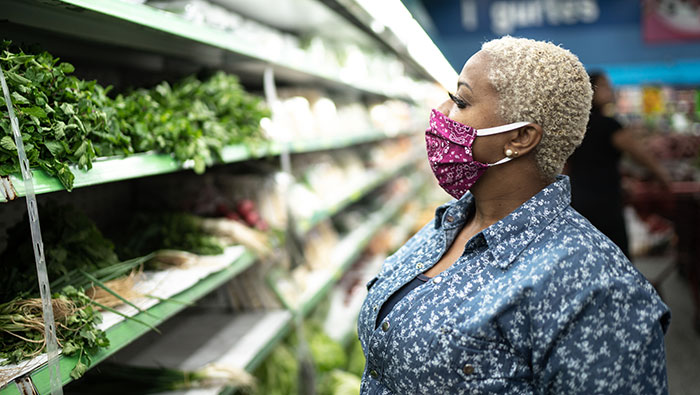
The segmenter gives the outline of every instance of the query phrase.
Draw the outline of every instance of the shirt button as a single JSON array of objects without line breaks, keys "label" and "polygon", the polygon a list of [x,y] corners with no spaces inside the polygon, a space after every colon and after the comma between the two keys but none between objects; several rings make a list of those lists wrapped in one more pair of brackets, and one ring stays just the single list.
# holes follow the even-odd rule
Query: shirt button
[{"label": "shirt button", "polygon": [[370,375],[373,379],[377,379],[379,376],[378,372],[376,370],[372,370],[370,371]]},{"label": "shirt button", "polygon": [[471,364],[465,364],[462,370],[463,370],[464,374],[469,375],[473,374],[475,369],[473,365]]},{"label": "shirt button", "polygon": [[418,263],[416,266],[417,269],[422,269],[424,265],[422,264],[424,263]]},{"label": "shirt button", "polygon": [[454,221],[454,217],[450,215],[449,214],[446,218],[446,220],[448,223],[452,223]]},{"label": "shirt button", "polygon": [[433,280],[433,281],[435,284],[439,284],[442,280],[442,278],[440,277],[435,277]]},{"label": "shirt button", "polygon": [[377,311],[378,307],[376,304],[373,306],[373,310],[376,311]]},{"label": "shirt button", "polygon": [[390,325],[388,321],[384,321],[386,322],[383,322],[382,326],[382,330],[385,332],[389,331]]}]

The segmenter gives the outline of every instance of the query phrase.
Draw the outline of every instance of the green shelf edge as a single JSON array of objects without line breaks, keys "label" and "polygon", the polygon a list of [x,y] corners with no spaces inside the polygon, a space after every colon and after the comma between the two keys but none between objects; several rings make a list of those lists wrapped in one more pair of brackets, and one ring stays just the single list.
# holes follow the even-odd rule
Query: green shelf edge
[{"label": "green shelf edge", "polygon": [[[203,279],[193,286],[172,297],[180,301],[189,302],[194,302],[226,282],[253,264],[257,258],[253,253],[246,251],[228,267],[218,272],[212,274]],[[99,350],[92,358],[92,368],[151,329],[141,324],[129,320],[125,320],[110,328],[106,332],[110,342],[109,348]],[[157,326],[169,318],[187,307],[185,304],[164,301],[146,310],[158,318],[142,313],[138,313],[135,317],[153,326]],[[50,394],[49,375],[47,366],[42,366],[30,374],[33,382],[40,394]],[[60,356],[61,382],[65,385],[72,381],[70,373],[77,363],[77,358]],[[0,390],[0,395],[20,394],[12,381],[5,389]]]},{"label": "green shelf edge", "polygon": [[[139,178],[185,170],[191,167],[186,163],[180,163],[170,155],[154,153],[139,153],[121,158],[102,159],[94,161],[92,169],[86,171],[70,166],[75,175],[74,188],[78,188],[131,179]],[[274,142],[255,147],[244,145],[233,145],[222,148],[222,161],[210,165],[232,163],[278,155],[286,149],[293,153],[301,153],[344,148],[360,144],[413,134],[407,131],[392,135],[388,135],[377,131],[344,138],[329,140],[319,139],[293,142],[286,144]],[[36,194],[41,194],[66,190],[57,178],[50,176],[40,169],[33,169],[34,187]],[[18,197],[26,196],[23,180],[19,174],[13,174],[8,177]],[[0,193],[0,203],[7,201],[2,193]]]}]

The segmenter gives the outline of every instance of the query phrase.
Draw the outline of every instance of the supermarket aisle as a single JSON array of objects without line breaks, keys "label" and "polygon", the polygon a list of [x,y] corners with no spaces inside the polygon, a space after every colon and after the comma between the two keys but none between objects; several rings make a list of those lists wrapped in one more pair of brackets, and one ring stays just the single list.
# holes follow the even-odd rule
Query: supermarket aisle
[{"label": "supermarket aisle", "polygon": [[[666,337],[668,374],[669,378],[669,394],[674,395],[692,395],[697,394],[700,387],[700,376],[697,369],[700,365],[700,335],[692,328],[692,303],[690,299],[689,289],[683,278],[678,273],[674,273],[664,281],[661,287],[662,297],[670,308],[672,313],[671,325]],[[651,279],[671,261],[670,255],[660,257],[644,257],[635,259],[635,266],[646,276]]]}]

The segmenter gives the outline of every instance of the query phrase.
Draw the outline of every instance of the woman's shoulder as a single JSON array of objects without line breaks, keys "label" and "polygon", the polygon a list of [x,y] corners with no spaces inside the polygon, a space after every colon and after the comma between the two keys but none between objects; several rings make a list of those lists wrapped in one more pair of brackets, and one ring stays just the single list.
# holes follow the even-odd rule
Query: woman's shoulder
[{"label": "woman's shoulder", "polygon": [[535,239],[531,249],[539,252],[539,264],[553,269],[549,273],[558,276],[564,276],[577,282],[594,282],[599,283],[608,278],[624,278],[636,281],[640,275],[617,245],[601,232],[573,208],[569,207],[562,214],[548,225],[539,237]]}]

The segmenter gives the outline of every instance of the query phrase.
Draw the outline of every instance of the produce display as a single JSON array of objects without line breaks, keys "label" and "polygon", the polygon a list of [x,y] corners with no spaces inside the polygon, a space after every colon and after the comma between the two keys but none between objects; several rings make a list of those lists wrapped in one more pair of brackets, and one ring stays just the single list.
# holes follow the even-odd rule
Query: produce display
[{"label": "produce display", "polygon": [[[395,55],[353,43],[312,36],[297,37],[237,15],[221,0],[216,7],[203,0],[147,1],[151,5],[209,25],[219,21],[219,29],[282,59],[290,54],[331,80],[339,72],[342,89],[331,88],[332,80],[319,85],[327,88],[279,87],[274,118],[262,99],[245,91],[235,76],[218,71],[121,91],[75,75],[98,75],[94,70],[79,70],[49,53],[21,48],[7,41],[0,43],[0,64],[6,77],[31,168],[53,176],[69,191],[85,179],[74,180],[77,168],[88,172],[96,161],[121,158],[138,153],[164,154],[193,171],[118,182],[69,194],[60,191],[40,202],[78,200],[100,215],[118,234],[109,240],[83,211],[67,205],[41,205],[41,222],[61,355],[78,359],[70,377],[79,379],[66,388],[66,393],[150,393],[194,388],[232,386],[241,394],[357,394],[365,360],[359,342],[332,336],[319,317],[300,322],[332,290],[339,275],[339,261],[345,270],[364,248],[383,250],[396,242],[378,231],[398,209],[399,196],[409,196],[416,184],[403,177],[416,154],[410,137],[398,137],[424,123],[426,111],[403,99],[407,93],[418,97],[433,84],[415,81]],[[13,227],[0,226],[0,235],[7,230],[0,252],[0,393],[15,378],[40,369],[44,329],[28,221],[25,217]],[[243,366],[255,366],[270,349],[274,350],[252,376],[241,369],[207,364],[178,369],[105,363],[89,371],[97,350],[117,361],[134,347],[172,329],[184,308],[219,315],[240,342],[227,353]],[[224,147],[234,145],[248,148],[287,147],[292,151],[291,171],[276,158],[262,158],[218,167],[201,176],[205,168],[221,160]],[[19,172],[17,152],[3,98],[0,94],[0,183]],[[181,65],[176,54],[164,55],[163,75],[170,75]],[[131,81],[130,73],[110,68],[106,58],[101,70]],[[159,333],[142,333],[129,325],[117,326],[126,318]],[[266,331],[244,330],[252,315]],[[293,323],[297,325],[281,346],[274,346]],[[379,91],[402,96],[401,100],[376,96]],[[118,351],[123,336],[136,342]],[[137,73],[138,61],[124,65]],[[119,347],[110,347],[106,332]],[[91,55],[78,57],[91,65]],[[101,179],[101,168],[90,173]]]},{"label": "produce display", "polygon": [[[96,327],[101,321],[101,315],[93,305],[89,297],[81,291],[71,286],[67,286],[53,295],[52,301],[57,331],[57,339],[63,355],[70,356],[77,355],[79,361],[71,373],[71,377],[78,378],[86,371],[91,361],[91,355],[95,353],[98,348],[109,346],[109,341],[103,331]],[[41,300],[37,298],[25,299],[16,299],[0,304],[0,361],[0,365],[19,362],[39,355],[43,350],[45,343]]]},{"label": "produce display", "polygon": [[[78,269],[91,273],[100,269],[109,268],[118,263],[119,259],[114,250],[114,244],[103,235],[92,220],[81,211],[71,205],[44,205],[41,211],[44,252],[47,261],[48,277],[53,282],[60,281]],[[35,272],[33,250],[28,218],[25,213],[24,219],[8,231],[8,239],[7,248],[0,255],[0,302],[5,302],[17,297],[27,297],[38,294],[38,285]]]},{"label": "produce display", "polygon": [[143,152],[153,150],[173,154],[178,161],[194,160],[194,170],[200,173],[204,171],[205,166],[220,158],[221,150],[225,145],[240,144],[260,144],[263,140],[259,125],[262,118],[271,116],[269,111],[264,108],[262,100],[245,92],[239,83],[237,77],[219,71],[203,82],[191,76],[172,86],[164,82],[149,90],[139,89],[129,94],[117,96],[114,102],[116,113],[121,129],[130,137],[134,152]]},{"label": "produce display", "polygon": [[217,385],[228,385],[238,388],[241,395],[253,392],[254,384],[254,379],[251,375],[244,371],[223,366],[209,365],[197,370],[187,370],[123,365],[110,363],[101,364],[99,371],[91,371],[82,379],[66,388],[68,393],[77,395],[81,394],[90,395],[98,394],[105,395],[121,395],[125,393],[132,395],[152,394],[156,393],[209,387]]},{"label": "produce display", "polygon": [[[85,81],[71,75],[75,68],[70,64],[62,61],[46,52],[34,54],[11,50],[11,42],[5,41],[0,44],[0,64],[5,74],[30,166],[41,168],[50,175],[57,177],[68,190],[72,188],[74,176],[68,165],[74,164],[83,169],[90,169],[95,158],[99,156],[123,155],[133,152],[129,137],[120,130],[112,100],[107,95],[109,90],[93,81]],[[0,177],[19,172],[19,162],[8,116],[0,117]],[[7,111],[4,96],[0,96],[0,110],[4,115]]]},{"label": "produce display", "polygon": [[[219,158],[223,146],[231,144],[254,144],[263,140],[259,125],[262,118],[270,115],[260,99],[245,92],[235,76],[219,72],[203,82],[191,76],[172,86],[164,82],[151,89],[139,89],[112,99],[108,95],[111,88],[102,86],[95,81],[85,81],[71,75],[75,68],[46,52],[33,54],[14,49],[9,41],[4,41],[0,46],[0,63],[5,73],[30,166],[37,167],[58,178],[67,190],[72,190],[74,178],[70,165],[86,170],[90,169],[95,158],[156,150],[173,155],[178,161],[192,160],[195,171],[202,173],[206,165]],[[1,117],[0,122],[0,177],[19,172],[19,163],[8,117]],[[5,100],[0,96],[0,104],[5,112]]]},{"label": "produce display", "polygon": [[124,257],[136,257],[155,251],[163,249],[182,250],[202,255],[215,255],[223,253],[225,245],[215,237],[203,232],[200,218],[184,213],[160,213],[156,214],[139,214],[133,217],[126,233],[130,236],[121,249]]},{"label": "produce display", "polygon": [[[319,323],[312,318],[304,322],[303,328],[304,338],[300,338],[295,334],[288,337],[285,342],[275,348],[254,374],[258,382],[256,394],[262,395],[287,394],[298,393],[299,385],[312,386],[311,391],[319,395],[359,394],[360,377],[355,373],[357,362],[355,343],[345,347],[330,338],[323,332]],[[309,356],[297,351],[308,346]],[[306,358],[310,358],[311,366],[306,366]],[[349,363],[348,356],[352,359]]]},{"label": "produce display", "polygon": [[[190,265],[199,256],[191,253],[214,255],[222,254],[226,246],[221,239],[232,241],[232,236],[244,237],[255,231],[242,224],[233,228],[227,219],[206,219],[183,213],[174,213],[135,216],[130,233],[132,237],[127,244],[119,247],[121,257],[132,255],[136,258],[120,262],[113,243],[102,235],[95,223],[80,210],[70,205],[45,204],[42,209],[44,244],[52,290],[58,342],[65,356],[77,355],[79,361],[71,373],[72,378],[79,378],[90,366],[91,358],[98,348],[110,346],[104,330],[97,327],[102,321],[100,311],[107,311],[153,328],[144,322],[120,312],[116,307],[123,304],[129,305],[137,311],[144,311],[128,300],[132,298],[148,298],[163,299],[132,290],[143,269],[157,269],[172,266],[175,261],[183,262],[181,255],[174,259],[173,254],[185,254]],[[8,231],[9,237],[6,248],[0,257],[0,366],[32,359],[41,353],[44,347],[42,310],[34,267],[28,219],[26,217]],[[151,253],[164,248],[172,250]],[[0,379],[7,373],[0,370]],[[187,250],[192,252],[175,251],[171,249]],[[263,241],[256,239],[263,246]]]}]

